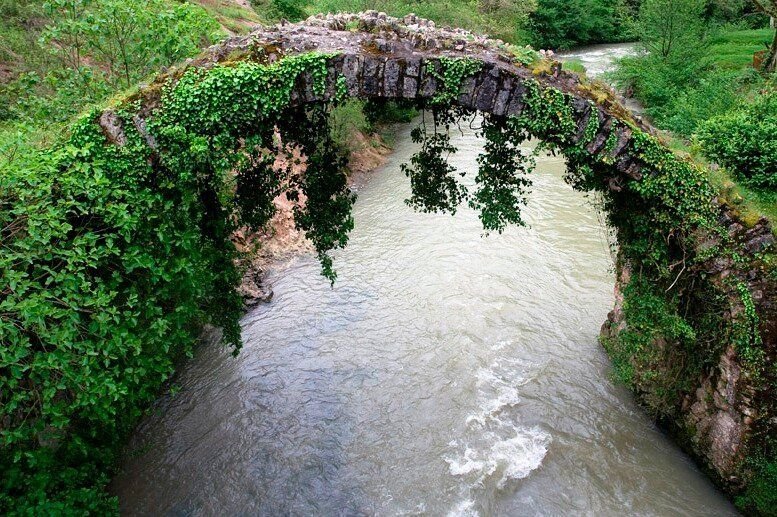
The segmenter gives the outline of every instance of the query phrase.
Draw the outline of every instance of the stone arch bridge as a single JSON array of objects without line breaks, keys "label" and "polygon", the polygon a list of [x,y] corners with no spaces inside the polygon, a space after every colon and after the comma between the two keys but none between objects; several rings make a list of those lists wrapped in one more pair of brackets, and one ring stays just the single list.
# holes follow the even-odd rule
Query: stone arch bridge
[{"label": "stone arch bridge", "polygon": [[[263,113],[348,98],[408,100],[427,107],[442,102],[500,117],[522,117],[533,123],[531,134],[554,145],[584,171],[577,179],[584,189],[603,191],[609,200],[610,220],[617,229],[621,250],[618,303],[603,331],[604,341],[616,367],[629,374],[628,382],[648,408],[661,419],[722,486],[734,493],[744,490],[757,475],[747,458],[772,455],[767,437],[774,435],[774,357],[777,346],[777,287],[761,259],[775,240],[764,220],[748,227],[723,202],[719,204],[702,168],[669,152],[648,125],[628,112],[609,89],[565,70],[546,55],[455,29],[443,28],[411,15],[398,19],[374,12],[313,17],[303,22],[258,29],[250,35],[227,39],[177,69],[170,70],[136,92],[93,115],[108,143],[120,148],[143,142],[152,163],[166,153],[157,122],[162,116],[183,118],[192,132],[235,125],[245,128],[262,122]],[[315,53],[321,57],[316,66],[282,69],[288,77],[276,76],[279,93],[265,104],[245,101],[240,91],[227,99],[230,106],[218,107],[195,84],[211,80],[209,73],[247,62],[268,65]],[[170,104],[169,93],[186,86],[203,108],[189,109],[184,102]],[[646,299],[667,313],[663,316],[650,314],[640,319],[633,315]],[[210,93],[245,79],[237,74],[215,77]],[[457,59],[477,64],[453,79],[445,75]],[[647,284],[628,280],[641,275],[651,269],[649,295],[640,291]],[[257,84],[253,96],[268,84]],[[664,333],[668,321],[673,331]],[[654,269],[655,262],[667,264]]]},{"label": "stone arch bridge", "polygon": [[[318,15],[296,24],[282,23],[276,26],[258,29],[247,36],[233,37],[211,47],[199,58],[187,61],[183,68],[207,69],[245,59],[255,59],[269,63],[291,56],[314,52],[328,54],[325,90],[317,90],[312,72],[304,71],[298,76],[290,93],[289,107],[332,101],[342,94],[338,89],[338,79],[345,82],[348,98],[403,100],[430,102],[444,87],[444,81],[432,72],[442,68],[441,59],[466,59],[481,62],[482,66],[477,72],[465,78],[451,103],[467,109],[498,116],[519,116],[524,108],[527,84],[556,89],[572,97],[572,116],[577,130],[567,144],[576,144],[586,140],[585,147],[591,153],[606,159],[613,174],[606,179],[610,188],[618,192],[630,179],[639,179],[645,165],[629,146],[634,128],[652,134],[652,129],[624,107],[609,88],[583,80],[578,75],[561,70],[561,64],[525,47],[517,47],[460,29],[438,28],[434,22],[411,15],[399,19],[372,11],[356,14]],[[121,125],[112,110],[106,110],[99,121],[109,139],[120,144],[124,140]],[[145,134],[145,118],[152,117],[156,103],[152,100],[144,104],[134,122],[140,132]],[[592,119],[596,119],[596,134],[586,134],[586,128],[594,126]],[[175,74],[168,71],[155,80],[159,82]]]}]

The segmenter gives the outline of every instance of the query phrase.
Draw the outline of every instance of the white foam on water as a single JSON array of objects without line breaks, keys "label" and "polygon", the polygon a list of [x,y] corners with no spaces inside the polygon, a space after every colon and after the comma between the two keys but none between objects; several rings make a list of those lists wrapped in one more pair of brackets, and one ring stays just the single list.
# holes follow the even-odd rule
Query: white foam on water
[{"label": "white foam on water", "polygon": [[446,458],[450,473],[455,476],[465,476],[473,487],[482,485],[490,478],[494,479],[498,489],[504,488],[509,481],[524,478],[540,466],[551,442],[550,435],[538,428],[512,428],[512,435],[505,437],[496,432],[486,431],[480,441],[491,445],[484,447],[465,447],[464,451],[452,457]]},{"label": "white foam on water", "polygon": [[467,417],[466,424],[476,423],[480,425],[485,425],[488,419],[497,416],[502,409],[520,404],[519,388],[529,382],[532,378],[524,374],[531,365],[515,359],[504,358],[493,363],[487,368],[480,368],[476,375],[478,390],[478,401],[479,411]]},{"label": "white foam on water", "polygon": [[[504,488],[510,481],[524,478],[541,465],[551,442],[550,434],[537,427],[525,427],[516,421],[516,416],[509,409],[520,403],[519,389],[533,378],[530,373],[536,366],[515,359],[501,358],[486,368],[481,368],[477,373],[478,401],[478,411],[467,417],[465,434],[461,440],[453,440],[449,445],[456,452],[446,459],[451,475],[463,477],[470,489],[482,488],[492,483],[498,489]],[[467,515],[463,513],[455,513],[458,508],[451,515]],[[474,511],[471,505],[467,509]],[[461,503],[469,501],[469,497]]]},{"label": "white foam on water", "polygon": [[448,517],[477,517],[479,514],[474,507],[476,502],[471,499],[464,499],[458,503],[456,507],[448,513]]}]

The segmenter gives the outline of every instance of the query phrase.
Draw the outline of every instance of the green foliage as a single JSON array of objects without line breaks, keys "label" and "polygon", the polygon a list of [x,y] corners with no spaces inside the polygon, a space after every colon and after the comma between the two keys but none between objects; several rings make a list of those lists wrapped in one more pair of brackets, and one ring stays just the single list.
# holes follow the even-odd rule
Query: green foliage
[{"label": "green foliage", "polygon": [[686,136],[691,135],[700,124],[712,116],[728,111],[739,102],[743,92],[759,83],[759,78],[745,71],[721,69],[715,64],[705,40],[698,39],[674,50],[666,57],[654,52],[640,55],[622,60],[614,77],[623,87],[631,89],[636,97],[644,104],[646,113],[660,126]]},{"label": "green foliage", "polygon": [[304,8],[304,2],[300,0],[271,0],[270,5],[270,11],[274,17],[286,19],[290,21],[295,22],[306,18],[306,14]]},{"label": "green foliage", "polygon": [[756,380],[762,377],[765,366],[765,354],[759,328],[760,319],[756,311],[754,300],[746,284],[740,281],[736,285],[744,310],[744,317],[739,320],[735,326],[733,339],[738,354],[742,359],[743,365]]},{"label": "green foliage", "polygon": [[354,223],[351,210],[356,198],[347,185],[347,152],[333,140],[331,130],[328,123],[329,113],[323,106],[315,106],[309,110],[297,112],[297,116],[301,116],[302,120],[291,118],[283,123],[281,130],[282,135],[291,137],[293,141],[299,144],[307,159],[304,174],[294,174],[291,178],[292,189],[285,194],[291,201],[299,201],[301,194],[307,199],[304,204],[298,204],[293,208],[296,227],[305,232],[306,237],[313,243],[322,266],[322,273],[333,285],[337,275],[333,268],[333,261],[328,252],[332,249],[345,247],[348,241],[348,234],[353,228]]},{"label": "green foliage", "polygon": [[401,122],[409,122],[419,114],[416,104],[411,101],[403,101],[380,99],[372,99],[365,102],[363,109],[365,117],[371,126]]},{"label": "green foliage", "polygon": [[2,68],[0,75],[0,82],[4,82],[20,72],[36,70],[46,65],[47,54],[31,51],[38,47],[37,42],[39,30],[35,21],[45,17],[42,0],[0,0],[0,64]]},{"label": "green foliage", "polygon": [[483,18],[483,31],[493,37],[502,39],[509,42],[522,43],[530,38],[530,18],[536,9],[538,4],[537,0],[478,0],[477,5]]},{"label": "green foliage", "polygon": [[767,441],[767,450],[762,454],[756,454],[748,457],[748,465],[753,471],[753,477],[747,485],[746,491],[735,498],[738,507],[748,514],[766,515],[772,515],[777,507],[777,456],[775,452],[775,442],[773,438]]},{"label": "green foliage", "polygon": [[81,111],[85,105],[97,102],[109,96],[112,90],[101,74],[85,66],[79,70],[64,68],[52,70],[42,77],[37,72],[24,72],[14,80],[0,86],[0,100],[4,101],[5,110],[2,117],[7,121],[22,124],[39,124],[43,122],[61,123],[71,119]]},{"label": "green foliage", "polygon": [[736,78],[722,75],[705,76],[707,47],[706,34],[707,27],[703,14],[705,4],[704,0],[646,0],[642,2],[637,23],[637,31],[643,51],[640,55],[622,60],[615,77],[622,86],[632,89],[635,95],[646,107],[646,111],[660,126],[687,134],[693,131],[698,123],[704,120],[719,107],[725,107],[731,98]]},{"label": "green foliage", "polygon": [[333,108],[330,114],[328,122],[330,127],[332,138],[334,142],[337,146],[345,151],[351,152],[359,150],[359,143],[352,137],[357,133],[368,133],[371,129],[372,125],[368,120],[364,110],[366,102],[358,99],[350,99]]},{"label": "green foliage", "polygon": [[267,152],[262,149],[262,140],[260,137],[254,144],[254,149],[243,157],[240,163],[234,164],[237,172],[235,194],[235,202],[240,220],[250,228],[262,228],[272,217],[276,211],[273,201],[282,191],[281,181],[282,177],[274,168],[276,156],[271,152]]},{"label": "green foliage", "polygon": [[484,151],[478,158],[479,169],[475,180],[478,187],[469,202],[471,207],[479,211],[481,221],[486,232],[496,231],[501,234],[508,224],[525,225],[521,217],[521,206],[526,204],[527,189],[532,183],[526,176],[534,167],[534,161],[523,153],[519,145],[527,138],[514,118],[506,120],[500,117],[486,116],[483,121],[482,134],[486,140]]},{"label": "green foliage", "polygon": [[410,180],[412,191],[411,197],[404,202],[418,211],[427,212],[448,212],[454,215],[459,204],[467,198],[467,189],[459,183],[455,177],[456,169],[447,163],[447,156],[451,153],[456,152],[456,148],[450,144],[449,125],[451,121],[447,113],[434,110],[434,132],[429,134],[424,123],[412,130],[411,135],[413,142],[422,144],[421,150],[412,156],[410,164],[402,164],[401,169]]},{"label": "green foliage", "polygon": [[686,49],[695,47],[702,38],[705,30],[704,9],[706,4],[705,0],[643,0],[641,4],[637,24],[637,33],[642,44],[653,54],[664,60],[684,53]]},{"label": "green foliage", "polygon": [[620,61],[618,70],[614,74],[617,83],[625,89],[631,89],[635,97],[643,103],[647,112],[660,126],[664,125],[666,120],[674,114],[672,110],[673,103],[683,89],[690,88],[701,74],[703,66],[700,62],[702,51],[698,46],[693,49],[693,55],[689,52],[675,58],[675,56],[665,59],[653,54],[647,54],[626,58]]},{"label": "green foliage", "polygon": [[19,504],[39,513],[106,480],[87,473],[109,464],[111,446],[154,397],[159,383],[172,373],[175,358],[189,351],[200,322],[229,325],[223,311],[239,309],[241,301],[224,288],[238,280],[234,268],[223,268],[230,263],[230,250],[200,227],[207,211],[191,179],[154,175],[148,162],[148,151],[137,132],[123,149],[105,145],[105,135],[87,118],[74,128],[71,141],[49,152],[22,156],[2,178],[0,219],[5,246],[0,265],[3,272],[0,334],[3,344],[0,375],[4,427],[1,432],[3,471],[11,472],[2,503],[6,511]]},{"label": "green foliage", "polygon": [[667,297],[647,278],[637,277],[629,282],[623,293],[623,309],[627,327],[619,332],[616,339],[604,338],[602,342],[612,361],[615,376],[643,396],[650,410],[657,414],[671,414],[676,406],[679,395],[684,387],[683,382],[690,378],[689,372],[696,371],[686,363],[686,358],[695,356],[689,352],[696,342],[696,332],[677,312],[677,301]]},{"label": "green foliage", "polygon": [[[100,102],[112,94],[117,86],[127,87],[160,67],[169,66],[183,58],[196,54],[202,46],[210,44],[220,37],[218,24],[201,8],[190,3],[179,3],[168,0],[57,0],[45,3],[41,0],[25,0],[19,3],[2,0],[0,6],[3,17],[0,35],[0,120],[0,140],[4,130],[15,131],[12,126],[60,124],[67,121],[90,105]],[[49,127],[54,135],[58,127]]]},{"label": "green foliage", "polygon": [[542,88],[535,81],[525,81],[525,87],[524,102],[525,106],[520,114],[518,124],[529,136],[536,136],[553,144],[569,146],[571,137],[575,134],[577,129],[575,121],[572,115],[571,100],[567,95],[555,88]]},{"label": "green foliage", "polygon": [[402,17],[412,12],[419,16],[448,26],[465,28],[476,32],[485,33],[508,42],[524,44],[530,42],[527,30],[529,16],[537,4],[534,0],[521,1],[509,0],[427,0],[423,2],[415,2],[407,0],[306,0],[304,10],[309,13],[344,12],[356,12],[368,10],[382,11],[392,16]]},{"label": "green foliage", "polygon": [[88,57],[94,69],[107,70],[106,79],[112,84],[128,87],[140,78],[163,66],[169,66],[182,58],[196,53],[200,48],[214,39],[213,35],[218,31],[218,26],[203,9],[191,4],[171,4],[164,0],[132,1],[116,0],[54,0],[47,5],[52,22],[43,33],[43,43],[72,70],[79,70],[84,64],[84,60]]},{"label": "green foliage", "polygon": [[[172,372],[176,358],[189,353],[197,331],[205,321],[224,328],[225,341],[238,350],[241,302],[233,289],[240,277],[229,235],[238,225],[260,228],[273,214],[272,198],[283,192],[294,205],[295,224],[312,240],[328,280],[336,278],[328,251],[346,245],[354,199],[345,179],[344,128],[365,124],[359,102],[289,109],[290,93],[301,74],[320,96],[332,79],[338,101],[344,101],[343,82],[327,76],[327,55],[308,54],[265,65],[247,61],[190,70],[142,92],[146,106],[155,106],[143,135],[134,124],[140,101],[120,103],[116,110],[127,141],[123,146],[110,145],[92,113],[78,121],[69,139],[47,151],[14,150],[13,136],[0,141],[10,173],[0,175],[0,224],[5,253],[0,257],[0,339],[0,400],[2,411],[0,466],[7,474],[0,507],[36,513],[107,512],[116,504],[101,492],[118,443]],[[660,363],[681,364],[668,352],[650,347],[660,339],[679,344],[680,359],[702,334],[680,308],[683,301],[675,285],[684,281],[685,262],[693,264],[692,232],[716,230],[711,188],[702,171],[671,154],[654,138],[633,127],[629,150],[644,162],[642,178],[630,180],[621,194],[608,193],[605,206],[617,231],[623,255],[641,272],[624,304],[632,333],[609,343],[623,378],[647,394],[656,412],[666,412],[677,398],[677,383],[653,371]],[[501,231],[508,224],[520,224],[530,162],[516,156],[521,140],[535,136],[568,157],[570,183],[581,189],[606,191],[618,136],[614,128],[606,135],[604,149],[592,155],[584,146],[603,130],[593,116],[580,143],[575,143],[577,128],[569,94],[527,80],[524,109],[516,119],[487,118],[483,129],[487,142],[471,199],[445,159],[454,149],[447,135],[463,112],[451,108],[464,80],[481,70],[479,62],[442,58],[440,67],[430,70],[441,84],[433,104],[434,132],[422,126],[412,132],[421,149],[404,168],[413,188],[408,204],[422,211],[454,212],[464,199],[480,210],[485,231]],[[78,59],[82,43],[69,38],[83,29],[65,26],[58,38],[69,43],[68,59]],[[120,51],[117,67],[103,71],[110,80],[127,80]],[[277,171],[271,165],[276,154],[285,154],[287,166]],[[482,1],[473,16],[482,22],[488,7]],[[519,50],[515,59],[533,61],[534,52]],[[455,17],[463,14],[451,8],[439,16]],[[14,107],[14,118],[34,110]],[[421,8],[440,8],[441,3],[431,2]],[[410,113],[404,105],[396,113]]]},{"label": "green foliage", "polygon": [[485,115],[483,122],[482,133],[486,140],[484,151],[478,158],[478,173],[475,178],[476,189],[471,197],[466,186],[459,183],[455,176],[457,170],[447,163],[447,156],[457,150],[450,143],[450,129],[468,112],[450,108],[446,111],[433,109],[434,131],[430,135],[424,122],[411,132],[413,142],[422,144],[421,149],[413,155],[409,164],[402,164],[401,168],[411,180],[412,196],[405,202],[420,212],[447,212],[454,214],[461,203],[467,199],[470,207],[478,211],[486,234],[493,231],[500,233],[510,224],[524,225],[521,215],[521,206],[526,204],[527,189],[532,184],[526,175],[535,167],[533,157],[524,155],[519,144],[529,137],[516,118],[507,119]]},{"label": "green foliage", "polygon": [[567,49],[585,44],[621,41],[628,41],[632,36],[632,14],[626,3],[620,0],[538,0],[536,9],[531,15],[532,43],[536,48]]},{"label": "green foliage", "polygon": [[634,57],[622,59],[614,78],[625,88],[630,88],[645,107],[645,111],[658,126],[675,132],[685,137],[690,137],[709,119],[732,111],[763,87],[764,79],[751,68],[742,68],[752,63],[752,46],[759,31],[717,31],[710,39],[685,35],[683,45],[670,45],[673,50],[666,56],[662,55],[658,48]]},{"label": "green foliage", "polygon": [[176,83],[167,82],[158,109],[147,125],[158,149],[152,151],[132,120],[137,106],[131,102],[116,110],[127,142],[122,146],[110,145],[91,112],[73,127],[70,138],[49,150],[8,153],[8,166],[0,178],[0,221],[4,251],[0,258],[0,338],[4,346],[0,350],[0,467],[5,473],[0,512],[40,513],[106,512],[116,504],[101,491],[118,444],[173,371],[176,359],[189,352],[203,322],[223,328],[225,341],[237,349],[241,343],[238,324],[243,305],[234,288],[242,277],[235,265],[236,251],[228,238],[237,225],[261,226],[272,214],[270,200],[279,190],[284,176],[271,175],[265,149],[272,149],[272,127],[278,127],[286,144],[298,144],[308,159],[306,173],[288,175],[287,195],[307,201],[294,208],[298,226],[313,240],[327,277],[334,280],[328,249],[344,245],[353,223],[350,214],[354,197],[346,187],[343,154],[333,142],[321,108],[282,118],[278,116],[288,105],[292,86],[300,73],[310,74],[317,92],[323,91],[327,56],[311,54],[265,66],[249,62],[202,71],[190,70]]},{"label": "green foliage", "polygon": [[770,92],[758,96],[755,101],[731,113],[713,118],[704,124],[698,134],[704,152],[708,157],[731,170],[739,180],[753,187],[777,190],[777,93]]},{"label": "green foliage", "polygon": [[440,65],[439,69],[431,63],[427,67],[427,73],[436,79],[439,83],[436,93],[431,102],[435,105],[448,105],[458,97],[463,79],[471,76],[478,72],[482,67],[482,62],[474,59],[440,57],[438,60]]},{"label": "green foliage", "polygon": [[711,118],[729,111],[741,101],[741,93],[750,78],[741,72],[710,70],[696,77],[694,86],[686,89],[676,88],[677,95],[672,98],[658,113],[663,126],[681,135],[692,135],[698,130],[699,126]]}]

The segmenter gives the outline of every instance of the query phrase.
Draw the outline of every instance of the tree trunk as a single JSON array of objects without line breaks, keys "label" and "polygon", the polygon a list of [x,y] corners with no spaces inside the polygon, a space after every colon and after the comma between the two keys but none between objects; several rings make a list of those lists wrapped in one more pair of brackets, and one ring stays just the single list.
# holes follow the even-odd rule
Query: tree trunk
[{"label": "tree trunk", "polygon": [[[774,37],[765,62],[764,69],[767,73],[774,73],[777,69],[777,31],[776,29]],[[774,18],[771,19],[774,20]]]}]

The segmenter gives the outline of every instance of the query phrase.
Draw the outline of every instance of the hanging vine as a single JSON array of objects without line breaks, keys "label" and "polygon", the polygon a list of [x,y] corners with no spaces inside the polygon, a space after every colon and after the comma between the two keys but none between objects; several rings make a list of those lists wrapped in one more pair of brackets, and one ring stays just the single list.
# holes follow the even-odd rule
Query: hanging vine
[{"label": "hanging vine", "polygon": [[521,216],[521,207],[527,203],[526,195],[532,181],[526,176],[533,170],[535,163],[532,155],[525,155],[519,146],[528,136],[520,127],[515,118],[508,119],[485,115],[482,127],[482,135],[485,139],[484,152],[478,156],[479,171],[475,179],[478,188],[468,202],[472,208],[477,210],[485,232],[496,231],[501,234],[508,224],[526,225]]},{"label": "hanging vine", "polygon": [[[460,118],[463,113],[459,110],[444,110],[434,109],[432,113],[433,117],[433,133],[428,131],[425,122],[412,130],[411,137],[413,142],[421,145],[421,149],[411,157],[410,164],[402,164],[401,169],[410,180],[412,193],[405,203],[420,212],[439,212],[455,214],[458,206],[466,199],[468,194],[465,186],[460,184],[456,177],[457,170],[447,162],[449,155],[456,152],[456,148],[450,142],[450,128],[452,123]],[[463,172],[458,175],[464,176]]]},{"label": "hanging vine", "polygon": [[344,247],[348,241],[348,234],[353,228],[352,207],[357,196],[348,188],[347,177],[348,155],[333,139],[329,124],[329,108],[323,104],[292,111],[279,125],[282,136],[287,142],[297,144],[304,156],[304,170],[292,174],[286,194],[287,198],[294,202],[294,217],[296,227],[305,232],[306,237],[312,242],[322,266],[322,274],[333,284],[337,277],[329,251]]},{"label": "hanging vine", "polygon": [[273,201],[282,191],[283,183],[289,175],[275,166],[276,154],[282,151],[272,144],[272,132],[266,132],[264,138],[257,136],[246,139],[245,146],[246,152],[236,167],[236,184],[234,202],[239,221],[254,231],[264,227],[276,212],[276,208]]}]

